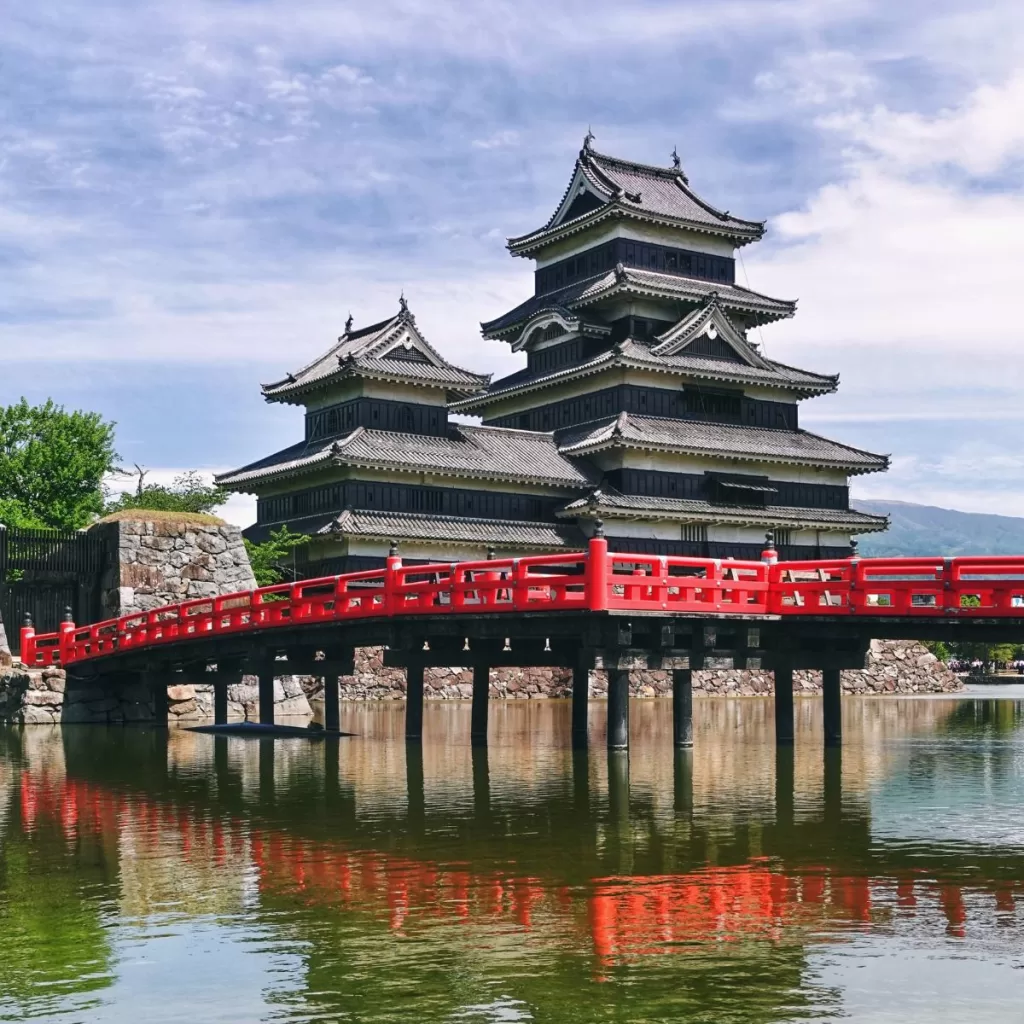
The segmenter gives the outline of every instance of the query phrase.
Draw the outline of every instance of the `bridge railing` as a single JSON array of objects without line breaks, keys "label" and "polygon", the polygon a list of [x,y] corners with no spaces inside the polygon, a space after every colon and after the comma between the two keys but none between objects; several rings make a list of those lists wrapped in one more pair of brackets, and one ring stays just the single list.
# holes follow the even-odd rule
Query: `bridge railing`
[{"label": "bridge railing", "polygon": [[767,614],[768,564],[756,562],[626,554],[607,555],[608,571],[603,585],[607,590],[607,608],[695,613]]},{"label": "bridge railing", "polygon": [[776,563],[609,553],[604,538],[593,538],[585,552],[468,562],[405,566],[394,556],[380,569],[264,587],[248,592],[196,599],[81,627],[65,622],[57,633],[37,635],[31,627],[22,629],[22,661],[37,666],[67,664],[109,654],[214,635],[363,618],[514,611],[617,610],[674,612],[684,614],[805,616],[1024,617],[1024,557],[903,558],[832,560]]},{"label": "bridge railing", "polygon": [[852,560],[820,560],[803,562],[780,562],[769,567],[768,611],[773,615],[849,615],[851,588],[855,570]]}]

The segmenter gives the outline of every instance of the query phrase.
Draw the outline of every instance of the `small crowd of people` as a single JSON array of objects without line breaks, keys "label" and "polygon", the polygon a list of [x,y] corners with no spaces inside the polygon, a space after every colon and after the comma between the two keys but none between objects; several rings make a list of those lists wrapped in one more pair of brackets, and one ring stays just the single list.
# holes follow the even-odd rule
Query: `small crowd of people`
[{"label": "small crowd of people", "polygon": [[978,675],[994,674],[1011,672],[1024,676],[1024,660],[986,662],[979,659],[969,660],[950,659],[948,666],[954,672],[959,674]]}]

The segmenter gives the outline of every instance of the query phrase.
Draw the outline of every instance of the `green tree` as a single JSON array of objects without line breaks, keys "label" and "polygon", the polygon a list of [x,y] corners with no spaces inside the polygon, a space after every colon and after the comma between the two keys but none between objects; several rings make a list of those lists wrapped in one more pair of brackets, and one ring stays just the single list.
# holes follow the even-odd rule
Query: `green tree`
[{"label": "green tree", "polygon": [[290,557],[295,548],[308,542],[308,536],[290,531],[285,525],[277,530],[271,532],[267,540],[258,544],[245,539],[245,546],[257,585],[261,587],[283,581],[287,577],[283,567]]},{"label": "green tree", "polygon": [[80,411],[69,412],[49,400],[43,405],[31,406],[24,397],[18,404],[0,408],[0,521],[11,526],[75,529],[85,527],[103,508],[102,480],[115,467],[117,456],[114,447],[114,424],[104,421],[99,414]]},{"label": "green tree", "polygon": [[121,494],[107,504],[104,509],[105,514],[134,509],[208,514],[225,503],[229,494],[215,485],[206,483],[198,472],[190,471],[176,477],[169,486],[157,484],[145,484],[146,471],[136,465],[138,481],[135,491]]}]

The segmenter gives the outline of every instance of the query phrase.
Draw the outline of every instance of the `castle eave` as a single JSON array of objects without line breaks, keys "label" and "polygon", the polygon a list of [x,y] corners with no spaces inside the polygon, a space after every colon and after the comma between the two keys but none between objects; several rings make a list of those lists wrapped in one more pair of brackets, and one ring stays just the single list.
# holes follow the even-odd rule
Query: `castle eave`
[{"label": "castle eave", "polygon": [[676,499],[620,494],[616,492],[598,491],[568,503],[555,513],[560,518],[567,519],[584,517],[636,521],[667,521],[713,525],[744,525],[771,528],[819,529],[863,533],[884,531],[888,526],[888,518],[865,513],[852,509],[846,510],[780,506],[763,508],[729,506],[696,499]]},{"label": "castle eave", "polygon": [[881,471],[888,468],[888,457],[853,448],[803,430],[793,431],[691,420],[677,420],[653,417],[633,416],[623,413],[616,418],[567,429],[556,434],[560,451],[564,454],[578,457],[616,448],[621,448],[720,458],[738,462],[789,464],[841,470],[851,475]]}]

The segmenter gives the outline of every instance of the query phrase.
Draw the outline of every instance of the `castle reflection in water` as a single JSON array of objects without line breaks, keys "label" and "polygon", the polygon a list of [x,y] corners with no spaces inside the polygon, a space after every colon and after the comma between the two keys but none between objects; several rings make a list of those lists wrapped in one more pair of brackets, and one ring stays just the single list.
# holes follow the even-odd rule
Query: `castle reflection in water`
[{"label": "castle reflection in water", "polygon": [[[836,995],[815,983],[807,961],[809,950],[883,933],[921,944],[953,941],[997,950],[1021,938],[1017,901],[1024,888],[1024,812],[1012,803],[986,842],[977,842],[962,813],[965,741],[981,758],[990,791],[1012,790],[1022,709],[1016,704],[929,700],[849,700],[846,748],[823,753],[813,702],[798,702],[796,751],[775,747],[770,703],[765,701],[700,701],[694,751],[672,752],[670,710],[661,702],[638,703],[633,727],[642,738],[627,761],[594,745],[589,757],[568,749],[568,706],[557,702],[496,704],[490,747],[470,748],[468,708],[443,703],[428,707],[423,749],[402,744],[402,709],[386,705],[348,706],[343,727],[360,735],[338,742],[230,740],[181,731],[38,729],[2,733],[0,797],[5,862],[33,865],[26,878],[80,877],[61,913],[83,918],[78,927],[102,948],[66,966],[60,983],[73,993],[76,969],[90,993],[119,973],[104,927],[85,923],[91,912],[139,928],[154,920],[257,922],[300,950],[303,1012],[386,1014],[403,1005],[454,1013],[473,989],[484,999],[495,979],[530,1006],[584,1006],[607,984],[644,980],[647,997],[663,1008],[716,1005],[715,979],[728,970],[741,1019],[766,1019],[798,1009],[832,1005]],[[351,990],[344,979],[371,947]],[[3,906],[17,905],[9,870]],[[379,990],[377,1001],[364,1002],[368,984]],[[37,955],[14,949],[12,964]],[[26,991],[19,1006],[33,1009],[33,993]]]}]

